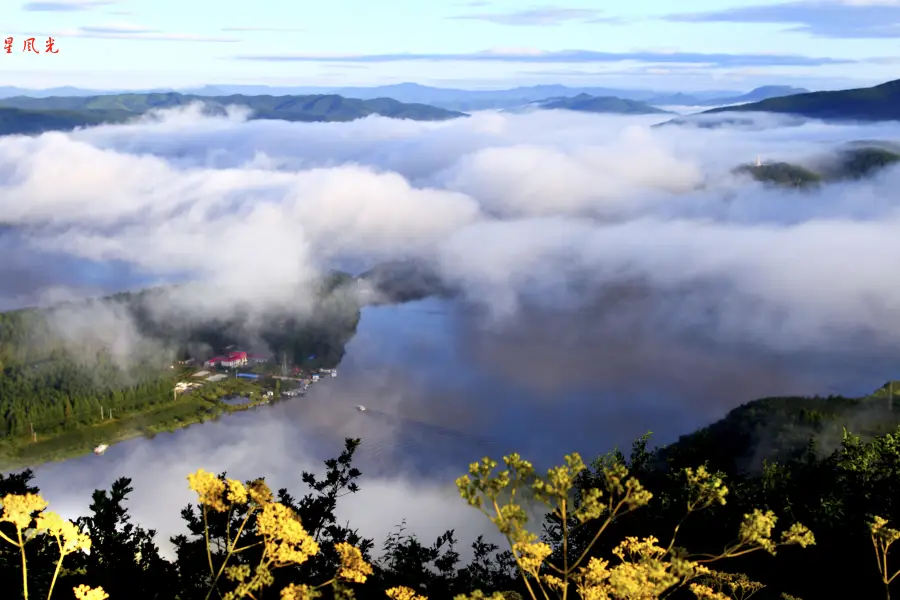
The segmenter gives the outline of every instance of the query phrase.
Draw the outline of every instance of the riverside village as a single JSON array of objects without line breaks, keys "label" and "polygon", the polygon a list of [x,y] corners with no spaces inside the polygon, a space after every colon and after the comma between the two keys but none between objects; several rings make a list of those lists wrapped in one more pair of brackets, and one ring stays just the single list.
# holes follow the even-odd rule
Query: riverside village
[{"label": "riverside village", "polygon": [[[193,357],[185,357],[170,365],[174,383],[171,400],[178,402],[183,398],[186,402],[201,400],[231,412],[305,395],[310,386],[328,378],[337,377],[337,369],[313,367],[316,362],[316,355],[307,356],[307,366],[289,366],[287,358],[277,361],[271,355],[251,353],[229,347],[224,354],[200,361]],[[110,447],[106,442],[94,447],[94,454],[101,455]],[[211,406],[207,412],[214,413],[220,412]]]}]

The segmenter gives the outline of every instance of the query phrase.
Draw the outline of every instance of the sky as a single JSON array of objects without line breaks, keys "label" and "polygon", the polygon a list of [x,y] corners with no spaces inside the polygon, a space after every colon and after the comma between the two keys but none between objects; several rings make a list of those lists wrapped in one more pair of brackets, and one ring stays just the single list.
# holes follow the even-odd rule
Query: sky
[{"label": "sky", "polygon": [[[382,0],[376,3],[342,0],[311,4],[285,0],[268,0],[251,4],[205,0],[58,0],[31,1],[7,0],[0,26],[0,36],[13,38],[12,52],[0,54],[5,85],[40,88],[68,85],[92,88],[188,87],[206,84],[256,84],[310,86],[377,85],[409,81],[445,87],[497,88],[544,83],[674,90],[745,89],[772,83],[827,89],[872,85],[897,77],[900,0],[698,0],[601,3],[596,0],[567,0],[559,3],[527,4],[518,0],[450,1]],[[23,52],[24,41],[34,36],[39,53]],[[45,53],[48,36],[54,38],[56,54]]]}]

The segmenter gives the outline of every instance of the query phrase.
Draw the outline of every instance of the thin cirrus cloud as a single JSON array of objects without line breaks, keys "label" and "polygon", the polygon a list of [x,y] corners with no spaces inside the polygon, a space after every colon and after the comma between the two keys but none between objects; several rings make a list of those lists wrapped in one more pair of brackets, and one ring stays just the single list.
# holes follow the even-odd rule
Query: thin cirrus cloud
[{"label": "thin cirrus cloud", "polygon": [[478,20],[498,24],[514,26],[555,26],[570,22],[591,23],[618,23],[619,19],[608,17],[603,17],[601,11],[589,9],[546,7],[535,7],[530,9],[504,12],[469,13],[450,17],[451,19],[466,20]]},{"label": "thin cirrus cloud", "polygon": [[148,28],[139,25],[115,23],[93,26],[84,26],[74,29],[55,33],[55,37],[69,37],[105,39],[156,41],[212,42],[228,43],[241,41],[237,38],[231,37],[208,36],[184,33],[168,33],[160,30]]},{"label": "thin cirrus cloud", "polygon": [[775,4],[737,7],[721,10],[697,13],[672,14],[665,17],[666,21],[698,23],[741,23],[782,24],[790,26],[788,31],[804,33],[819,37],[852,39],[857,38],[894,38],[900,36],[900,0],[815,0],[786,2]]},{"label": "thin cirrus cloud", "polygon": [[293,32],[302,32],[306,30],[302,28],[280,27],[264,27],[242,26],[236,26],[232,27],[225,27],[221,28],[221,31],[230,32],[270,32],[274,33]]},{"label": "thin cirrus cloud", "polygon": [[815,66],[852,63],[857,61],[823,57],[812,57],[788,54],[739,54],[672,52],[630,52],[618,53],[583,50],[543,51],[538,50],[518,51],[506,51],[491,50],[479,52],[452,54],[437,54],[411,53],[354,55],[316,54],[240,55],[231,58],[242,60],[281,62],[362,63],[384,63],[410,61],[500,62],[550,64],[581,63],[608,63],[630,61],[671,64],[675,63],[702,64],[726,67],[792,66]]},{"label": "thin cirrus cloud", "polygon": [[118,0],[51,0],[43,1],[27,2],[22,6],[23,10],[32,11],[65,12],[78,11],[83,11],[110,5],[118,4]]}]

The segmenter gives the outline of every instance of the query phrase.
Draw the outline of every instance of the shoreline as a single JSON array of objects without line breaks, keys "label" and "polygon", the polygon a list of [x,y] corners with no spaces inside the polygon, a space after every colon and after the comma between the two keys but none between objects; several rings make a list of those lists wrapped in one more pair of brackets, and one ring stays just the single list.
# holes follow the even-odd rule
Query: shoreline
[{"label": "shoreline", "polygon": [[[264,388],[260,382],[233,378],[223,381],[225,389],[215,399],[210,400],[193,393],[184,393],[175,400],[124,416],[89,425],[62,430],[34,441],[28,435],[0,440],[0,473],[10,473],[35,468],[48,463],[59,462],[89,454],[100,444],[112,445],[140,437],[152,438],[159,433],[171,432],[220,418],[224,415],[240,412],[291,399],[283,396],[268,397],[263,394]],[[228,399],[238,397],[247,398],[247,402],[227,403]]]}]

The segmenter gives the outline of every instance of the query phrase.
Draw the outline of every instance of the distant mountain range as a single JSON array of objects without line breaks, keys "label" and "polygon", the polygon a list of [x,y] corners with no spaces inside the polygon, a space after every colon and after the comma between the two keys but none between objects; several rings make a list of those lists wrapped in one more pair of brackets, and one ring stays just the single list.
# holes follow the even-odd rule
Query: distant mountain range
[{"label": "distant mountain range", "polygon": [[549,110],[566,110],[595,113],[628,114],[669,114],[669,112],[653,106],[645,102],[607,96],[592,96],[584,93],[570,98],[555,98],[530,104],[530,107]]},{"label": "distant mountain range", "polygon": [[810,93],[807,89],[788,86],[763,86],[754,89],[745,94],[729,97],[721,97],[713,100],[701,101],[696,105],[711,106],[730,105],[761,101],[769,99],[801,94]]},{"label": "distant mountain range", "polygon": [[752,103],[718,108],[706,111],[700,114],[755,111],[786,114],[826,120],[869,121],[900,120],[900,80],[895,80],[872,87],[835,91],[812,92],[768,99]]},{"label": "distant mountain range", "polygon": [[259,85],[209,85],[196,88],[177,90],[168,88],[135,91],[115,90],[104,91],[83,89],[69,86],[40,90],[0,86],[0,98],[19,96],[38,97],[119,95],[125,93],[178,93],[196,96],[219,97],[235,95],[251,96],[264,95],[335,95],[361,99],[392,98],[401,102],[427,104],[451,110],[464,111],[511,108],[553,98],[574,97],[583,94],[598,97],[613,97],[643,102],[658,106],[715,106],[740,102],[751,102],[787,94],[803,92],[807,90],[782,86],[764,86],[745,94],[732,90],[722,90],[685,92],[665,92],[649,90],[596,87],[570,87],[562,85],[538,85],[495,90],[469,90],[431,87],[413,83],[402,83],[393,85],[369,87],[326,87],[304,86],[278,87]]},{"label": "distant mountain range", "polygon": [[321,121],[348,121],[375,114],[393,118],[423,121],[435,121],[467,116],[463,113],[426,105],[403,103],[390,98],[381,98],[366,100],[346,98],[338,95],[285,96],[244,96],[206,97],[169,92],[165,93],[51,97],[40,98],[20,96],[0,99],[0,134],[32,134],[55,130],[69,130],[76,127],[106,123],[120,123],[152,110],[179,107],[200,101],[211,114],[224,114],[227,106],[243,106],[253,110],[252,119],[273,119],[308,122]]},{"label": "distant mountain range", "polygon": [[[171,108],[201,101],[212,114],[224,114],[227,106],[243,106],[252,110],[252,119],[276,119],[290,121],[348,121],[375,114],[395,118],[425,121],[443,120],[467,116],[465,112],[446,108],[450,105],[478,108],[508,106],[505,110],[527,108],[572,110],[581,112],[627,114],[666,114],[659,106],[674,104],[690,105],[729,104],[699,113],[670,120],[664,124],[695,124],[706,127],[738,125],[752,117],[738,114],[749,111],[761,111],[793,115],[799,123],[805,117],[835,120],[900,120],[900,79],[870,88],[822,92],[811,92],[787,86],[765,86],[746,93],[702,98],[685,94],[659,95],[647,90],[612,90],[605,88],[569,88],[557,85],[523,87],[507,90],[475,91],[435,88],[413,84],[364,88],[340,88],[344,94],[252,95],[261,91],[280,92],[287,88],[272,88],[265,86],[206,86],[195,93],[163,92],[83,95],[80,88],[56,88],[31,95],[3,96],[11,91],[29,92],[18,88],[0,88],[0,135],[16,133],[30,134],[104,123],[120,123],[154,109]],[[246,93],[213,95],[199,92],[223,92],[241,88]],[[711,123],[703,115],[729,113]],[[42,94],[50,91],[66,95],[47,96]]]}]

